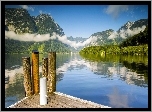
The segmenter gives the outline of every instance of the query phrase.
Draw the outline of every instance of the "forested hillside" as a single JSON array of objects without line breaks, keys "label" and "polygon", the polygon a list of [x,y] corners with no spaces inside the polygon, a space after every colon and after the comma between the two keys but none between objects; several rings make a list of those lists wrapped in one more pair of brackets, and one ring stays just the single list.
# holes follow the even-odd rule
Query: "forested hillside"
[{"label": "forested hillside", "polygon": [[13,31],[18,34],[29,33],[36,33],[37,31],[37,27],[34,25],[36,25],[34,21],[30,15],[27,10],[20,8],[19,9],[13,8],[5,8],[5,24],[8,28],[9,31]]},{"label": "forested hillside", "polygon": [[68,46],[62,43],[57,40],[52,40],[41,42],[31,42],[19,41],[10,39],[6,39],[5,42],[5,53],[31,53],[33,49],[34,50],[38,50],[40,54],[41,53],[46,53],[50,51],[56,51],[58,53],[62,52],[67,53],[71,52],[68,47]]},{"label": "forested hillside", "polygon": [[[27,10],[20,8],[6,8],[5,11],[5,30],[8,31],[13,31],[17,34],[21,35],[25,33],[34,34],[50,34],[50,36],[52,36],[54,31],[57,35],[63,36],[64,34],[63,29],[58,25],[50,15],[46,14],[41,14],[35,17],[30,15]],[[69,47],[68,45],[64,44],[56,39],[54,40],[50,40],[41,42],[37,42],[21,41],[10,39],[5,39],[5,53],[28,53],[32,51],[33,49],[37,49],[38,50],[42,53],[50,51],[63,52],[70,52]]]},{"label": "forested hillside", "polygon": [[148,55],[148,27],[146,27],[144,31],[140,33],[128,38],[121,43],[122,44],[116,45],[111,45],[95,46],[87,47],[81,50],[80,53],[81,55],[86,54],[99,54],[103,55],[108,54],[123,54],[138,55]]},{"label": "forested hillside", "polygon": [[103,45],[101,46],[106,45],[118,45],[123,41],[128,38],[133,36],[143,31],[144,29],[148,24],[148,19],[139,19],[141,20],[133,21],[134,22],[129,21],[123,25],[116,31],[115,31],[112,29],[104,30],[106,31],[97,32],[91,35],[89,38],[92,38],[94,40],[95,38],[96,42],[91,42],[87,45],[86,46],[86,47],[90,46]]},{"label": "forested hillside", "polygon": [[128,38],[121,43],[120,46],[121,47],[134,46],[143,45],[144,44],[148,44],[148,25],[143,32],[140,32],[140,33]]}]

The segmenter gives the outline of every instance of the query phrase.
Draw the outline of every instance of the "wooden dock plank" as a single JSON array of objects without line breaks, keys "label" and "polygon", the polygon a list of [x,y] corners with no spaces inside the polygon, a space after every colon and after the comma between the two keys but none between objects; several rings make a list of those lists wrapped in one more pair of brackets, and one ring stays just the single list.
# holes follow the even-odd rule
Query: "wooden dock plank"
[{"label": "wooden dock plank", "polygon": [[48,99],[47,97],[48,103],[45,105],[40,105],[40,100],[39,102],[40,95],[34,95],[30,97],[28,97],[22,100],[15,104],[8,107],[9,108],[110,108],[110,107],[102,105],[92,102],[88,101],[78,98],[68,95],[62,94],[64,93],[55,92],[54,94],[48,95]]}]

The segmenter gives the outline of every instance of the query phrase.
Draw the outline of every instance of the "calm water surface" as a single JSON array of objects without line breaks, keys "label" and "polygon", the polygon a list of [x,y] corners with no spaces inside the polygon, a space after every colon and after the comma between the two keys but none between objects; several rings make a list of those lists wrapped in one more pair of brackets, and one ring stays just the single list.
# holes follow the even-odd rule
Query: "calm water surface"
[{"label": "calm water surface", "polygon": [[[57,54],[57,61],[56,65],[57,75],[57,80],[56,91],[64,93],[70,95],[97,103],[115,108],[148,108],[148,57],[142,56],[85,56],[81,56],[77,54]],[[5,81],[5,108],[24,98],[23,76],[22,71],[22,57],[27,56],[31,56],[28,54],[16,55],[11,55],[5,54],[5,77],[10,76],[9,81]],[[41,71],[41,61],[42,57],[47,57],[47,55],[41,55],[41,53],[39,57],[40,59],[40,73]]]}]

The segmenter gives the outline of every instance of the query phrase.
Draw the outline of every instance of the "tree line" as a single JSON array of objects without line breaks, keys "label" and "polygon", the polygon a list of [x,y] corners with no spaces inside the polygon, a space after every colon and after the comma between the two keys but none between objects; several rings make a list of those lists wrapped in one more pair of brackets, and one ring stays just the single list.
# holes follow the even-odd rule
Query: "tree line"
[{"label": "tree line", "polygon": [[142,33],[141,31],[140,33],[128,38],[118,45],[111,45],[97,46],[93,46],[87,47],[83,49],[78,53],[83,54],[99,54],[103,55],[108,54],[122,54],[137,55],[148,55],[148,27],[147,25],[145,29]]},{"label": "tree line", "polygon": [[41,42],[28,42],[15,40],[9,39],[5,39],[5,53],[11,54],[16,53],[22,53],[26,54],[27,52],[27,54],[32,52],[32,50],[38,50],[40,54],[41,53],[46,53],[52,51],[54,51],[58,53],[62,52],[67,53],[71,52],[68,47],[68,46],[62,43],[57,40],[52,40]]}]

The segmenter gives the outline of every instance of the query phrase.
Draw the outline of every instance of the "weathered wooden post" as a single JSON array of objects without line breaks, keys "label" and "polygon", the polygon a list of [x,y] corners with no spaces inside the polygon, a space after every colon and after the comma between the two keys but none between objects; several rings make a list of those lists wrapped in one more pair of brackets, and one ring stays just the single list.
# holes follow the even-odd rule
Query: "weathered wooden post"
[{"label": "weathered wooden post", "polygon": [[[44,57],[43,59],[42,57],[42,77],[46,77],[46,81],[47,83],[46,82],[47,88],[47,93],[48,91],[48,86],[49,88],[48,81],[48,58]],[[40,89],[41,89],[41,88],[40,87]]]},{"label": "weathered wooden post", "polygon": [[46,77],[47,79],[48,73],[48,58],[42,58],[42,77]]},{"label": "weathered wooden post", "polygon": [[24,83],[25,93],[26,91],[25,96],[28,96],[26,97],[33,95],[32,81],[31,78],[31,70],[30,57],[22,57],[23,67],[24,81]]},{"label": "weathered wooden post", "polygon": [[48,93],[52,93],[56,91],[56,52],[49,52],[48,55],[48,87],[49,85],[48,89]]},{"label": "weathered wooden post", "polygon": [[39,52],[35,50],[33,50],[32,53],[32,74],[33,86],[33,90],[34,94],[39,94]]}]

